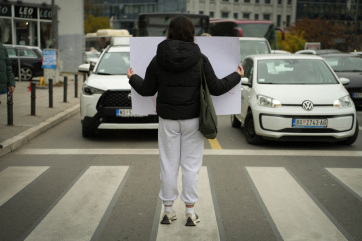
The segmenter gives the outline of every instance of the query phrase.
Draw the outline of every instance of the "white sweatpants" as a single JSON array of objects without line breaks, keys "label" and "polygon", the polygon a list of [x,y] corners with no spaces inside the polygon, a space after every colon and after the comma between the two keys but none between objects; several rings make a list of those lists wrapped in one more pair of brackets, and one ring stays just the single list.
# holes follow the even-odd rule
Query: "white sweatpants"
[{"label": "white sweatpants", "polygon": [[160,199],[163,200],[164,205],[172,205],[179,195],[177,184],[179,166],[181,166],[182,174],[182,187],[181,198],[185,203],[187,205],[193,205],[198,201],[199,197],[197,189],[198,183],[198,173],[202,165],[204,142],[204,136],[198,131],[199,125],[199,118],[184,120],[175,120],[163,119],[159,118],[158,140],[161,165],[160,175],[161,183],[161,189],[159,195]]}]

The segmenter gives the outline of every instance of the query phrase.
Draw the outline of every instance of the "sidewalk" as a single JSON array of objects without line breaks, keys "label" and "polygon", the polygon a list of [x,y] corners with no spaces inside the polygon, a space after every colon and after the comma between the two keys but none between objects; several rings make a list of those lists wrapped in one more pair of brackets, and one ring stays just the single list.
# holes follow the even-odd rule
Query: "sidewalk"
[{"label": "sidewalk", "polygon": [[[29,82],[20,82],[16,80],[16,87],[13,96],[13,125],[8,125],[7,95],[0,95],[0,145],[4,146],[0,150],[0,158],[8,153],[13,151],[37,136],[75,114],[79,112],[79,99],[83,80],[83,76],[78,73],[78,97],[75,99],[75,89],[74,74],[63,74],[60,77],[60,82],[57,86],[53,86],[53,108],[49,108],[49,91],[48,86],[42,88],[39,86],[40,78],[35,78],[32,80],[37,82],[35,105],[35,116],[31,115],[31,92],[28,90]],[[64,89],[63,84],[64,76],[68,76],[67,99],[64,103]]]}]

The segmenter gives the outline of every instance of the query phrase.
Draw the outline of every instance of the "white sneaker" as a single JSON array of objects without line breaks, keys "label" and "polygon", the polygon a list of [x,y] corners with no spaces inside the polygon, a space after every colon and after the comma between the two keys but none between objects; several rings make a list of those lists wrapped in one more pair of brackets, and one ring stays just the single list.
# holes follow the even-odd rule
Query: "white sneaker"
[{"label": "white sneaker", "polygon": [[174,211],[173,210],[171,214],[169,211],[164,211],[163,216],[163,218],[160,223],[163,224],[171,224],[172,222],[173,221],[177,219],[176,216],[176,212]]},{"label": "white sneaker", "polygon": [[186,222],[185,226],[196,226],[197,223],[201,221],[200,220],[197,214],[196,213],[192,214],[191,213],[187,213],[186,216]]}]

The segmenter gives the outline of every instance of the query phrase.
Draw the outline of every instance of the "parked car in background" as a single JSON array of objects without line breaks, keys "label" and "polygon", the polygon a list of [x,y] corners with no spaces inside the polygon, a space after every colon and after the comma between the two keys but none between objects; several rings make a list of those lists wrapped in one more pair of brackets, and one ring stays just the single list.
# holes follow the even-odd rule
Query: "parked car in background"
[{"label": "parked car in background", "polygon": [[[108,46],[103,52],[93,72],[83,84],[82,91],[80,98],[80,108],[82,128],[82,133],[83,137],[91,137],[95,135],[97,130],[102,129],[158,129],[158,115],[138,115],[132,113],[131,90],[128,79],[126,75],[130,65],[130,46]],[[79,67],[79,71],[88,73],[90,70],[90,64],[84,64]]]},{"label": "parked car in background", "polygon": [[232,127],[238,127],[242,124],[245,137],[249,144],[261,144],[265,139],[280,140],[303,140],[307,141],[330,140],[347,145],[353,144],[357,138],[359,130],[355,107],[352,100],[343,85],[348,83],[348,79],[338,77],[323,58],[314,55],[273,54],[269,55],[255,55],[247,57],[242,64],[246,75],[241,80],[242,87],[241,96],[241,113],[231,116]]},{"label": "parked car in background", "polygon": [[328,54],[337,53],[341,53],[341,51],[334,49],[325,49],[315,50],[311,49],[307,49],[305,50],[301,50],[294,53],[297,54],[308,54],[317,55]]},{"label": "parked car in background", "polygon": [[100,52],[96,51],[86,51],[83,56],[83,63],[90,64],[90,70],[93,70],[95,66],[98,61],[101,54]]},{"label": "parked car in background", "polygon": [[11,61],[13,73],[15,77],[19,77],[19,64],[18,60],[20,57],[20,73],[22,81],[31,81],[33,77],[38,77],[43,76],[44,72],[42,67],[43,55],[41,49],[37,47],[17,45],[4,45],[7,50],[9,57]]},{"label": "parked car in background", "polygon": [[350,80],[349,84],[345,85],[345,89],[346,88],[355,104],[356,105],[362,105],[362,55],[344,53],[336,54],[321,55],[332,68],[338,77],[342,77],[346,78]]},{"label": "parked car in background", "polygon": [[265,38],[251,37],[241,37],[239,38],[240,42],[240,52],[241,60],[242,62],[244,58],[249,55],[260,54],[270,54],[271,52],[271,48],[269,43]]}]

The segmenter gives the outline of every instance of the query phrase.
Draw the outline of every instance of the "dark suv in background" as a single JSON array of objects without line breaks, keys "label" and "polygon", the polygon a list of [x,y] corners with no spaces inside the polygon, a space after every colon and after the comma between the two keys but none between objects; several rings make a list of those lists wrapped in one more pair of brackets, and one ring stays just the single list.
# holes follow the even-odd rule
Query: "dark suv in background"
[{"label": "dark suv in background", "polygon": [[16,78],[19,74],[18,65],[18,59],[20,56],[21,74],[21,81],[30,81],[34,77],[38,77],[43,76],[43,70],[42,66],[43,56],[41,49],[37,47],[28,46],[14,45],[8,45],[4,45],[7,50],[9,57],[11,61],[13,73]]}]

